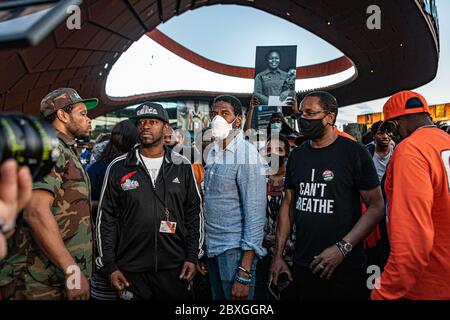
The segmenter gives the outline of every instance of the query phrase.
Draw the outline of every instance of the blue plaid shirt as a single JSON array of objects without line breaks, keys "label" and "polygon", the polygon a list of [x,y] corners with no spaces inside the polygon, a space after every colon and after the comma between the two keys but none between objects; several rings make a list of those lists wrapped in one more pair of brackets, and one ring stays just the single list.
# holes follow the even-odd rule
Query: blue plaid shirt
[{"label": "blue plaid shirt", "polygon": [[205,169],[204,193],[205,207],[204,213],[205,217],[206,252],[210,258],[221,254],[230,249],[239,248],[245,251],[254,250],[258,257],[264,256],[267,252],[262,245],[266,215],[267,188],[266,181],[266,163],[260,156],[256,148],[244,139],[244,135],[241,131],[229,144],[225,150],[219,150],[218,144],[214,145],[209,153]]}]

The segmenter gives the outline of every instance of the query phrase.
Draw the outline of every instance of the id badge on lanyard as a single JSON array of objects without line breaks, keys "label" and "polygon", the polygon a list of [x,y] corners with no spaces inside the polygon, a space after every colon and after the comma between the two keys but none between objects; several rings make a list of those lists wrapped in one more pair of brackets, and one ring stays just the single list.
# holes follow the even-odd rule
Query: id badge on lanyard
[{"label": "id badge on lanyard", "polygon": [[[168,219],[170,218],[169,213],[170,213],[167,207],[165,207],[165,212],[166,220],[162,220],[160,226],[159,232],[162,233],[175,234],[176,230],[176,222],[173,222]],[[151,176],[142,158],[140,153],[139,152],[139,156],[144,167],[144,168],[147,172],[147,173],[151,180],[152,180]],[[164,167],[162,167],[162,173],[160,174],[164,175]],[[167,201],[164,198],[164,205],[166,206]],[[166,191],[164,188],[164,196],[166,196]],[[155,191],[155,195],[159,198],[158,196]],[[155,185],[154,188],[155,189]]]},{"label": "id badge on lanyard", "polygon": [[165,210],[166,220],[161,221],[160,228],[160,233],[164,233],[175,234],[176,230],[176,222],[173,222],[169,220],[169,210],[166,208]]}]

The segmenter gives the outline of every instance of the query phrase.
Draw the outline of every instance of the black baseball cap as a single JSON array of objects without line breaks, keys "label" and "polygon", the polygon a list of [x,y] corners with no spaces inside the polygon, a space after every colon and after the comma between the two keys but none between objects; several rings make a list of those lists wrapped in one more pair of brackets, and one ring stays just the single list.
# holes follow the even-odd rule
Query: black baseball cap
[{"label": "black baseball cap", "polygon": [[139,106],[135,109],[135,113],[136,114],[131,117],[130,116],[130,121],[134,123],[136,125],[139,119],[148,118],[154,119],[158,119],[166,123],[169,123],[169,119],[167,111],[166,111],[162,105],[157,103],[151,102],[145,102]]}]

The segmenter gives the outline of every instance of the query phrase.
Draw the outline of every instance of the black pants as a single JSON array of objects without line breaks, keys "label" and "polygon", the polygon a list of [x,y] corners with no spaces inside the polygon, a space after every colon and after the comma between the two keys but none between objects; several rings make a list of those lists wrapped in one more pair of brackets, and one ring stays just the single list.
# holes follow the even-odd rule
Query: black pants
[{"label": "black pants", "polygon": [[337,270],[330,280],[322,279],[320,278],[320,274],[314,275],[310,269],[308,268],[296,265],[294,268],[294,283],[298,297],[305,300],[368,300],[370,292],[366,283],[368,277],[364,269],[344,270]]},{"label": "black pants", "polygon": [[202,275],[201,273],[197,272],[196,276],[194,278],[193,283],[195,298],[195,300],[200,301],[210,301],[212,300],[211,287],[208,274]]},{"label": "black pants", "polygon": [[124,292],[121,296],[122,299],[133,300],[192,300],[194,299],[192,284],[178,278],[182,268],[177,268],[175,269],[163,270],[158,272],[136,273],[128,272],[124,271],[123,274],[132,285],[126,290],[130,292]]}]

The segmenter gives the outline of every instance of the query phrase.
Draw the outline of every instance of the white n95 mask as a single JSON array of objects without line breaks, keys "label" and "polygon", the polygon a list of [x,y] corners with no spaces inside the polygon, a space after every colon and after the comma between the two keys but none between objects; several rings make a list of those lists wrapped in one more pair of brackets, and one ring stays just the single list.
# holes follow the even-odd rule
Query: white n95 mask
[{"label": "white n95 mask", "polygon": [[230,124],[221,116],[220,115],[216,115],[213,119],[211,123],[212,133],[215,139],[222,140],[226,139],[230,133],[233,128],[232,126],[235,120]]}]

